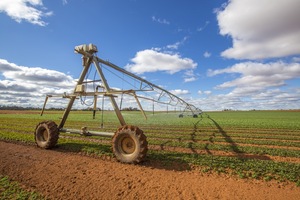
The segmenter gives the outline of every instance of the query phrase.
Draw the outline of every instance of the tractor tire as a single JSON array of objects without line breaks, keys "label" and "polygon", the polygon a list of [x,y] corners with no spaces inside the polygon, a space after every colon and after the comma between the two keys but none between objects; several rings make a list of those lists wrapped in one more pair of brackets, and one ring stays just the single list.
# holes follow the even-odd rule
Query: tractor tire
[{"label": "tractor tire", "polygon": [[54,147],[57,143],[59,136],[59,131],[55,122],[51,121],[42,121],[44,122],[40,122],[36,127],[35,134],[35,141],[38,146],[45,149],[50,149]]},{"label": "tractor tire", "polygon": [[193,118],[198,118],[198,116],[199,115],[195,114],[194,113]]},{"label": "tractor tire", "polygon": [[135,164],[139,163],[145,159],[147,151],[148,151],[148,143],[144,134],[142,130],[135,126],[126,125],[124,126],[119,128],[115,133],[112,140],[112,144],[113,152],[118,161],[125,163]]}]

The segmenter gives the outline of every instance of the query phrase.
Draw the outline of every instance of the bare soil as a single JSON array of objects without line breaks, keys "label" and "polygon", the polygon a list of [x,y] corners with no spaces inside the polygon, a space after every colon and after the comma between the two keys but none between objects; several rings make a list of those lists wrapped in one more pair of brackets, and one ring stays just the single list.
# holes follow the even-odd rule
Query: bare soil
[{"label": "bare soil", "polygon": [[286,199],[293,200],[299,199],[300,195],[300,188],[293,183],[278,183],[274,181],[267,182],[258,180],[240,179],[231,176],[202,173],[196,170],[180,170],[180,167],[165,168],[157,163],[151,161],[147,161],[141,165],[133,165],[123,164],[113,160],[101,159],[68,152],[62,152],[58,149],[50,150],[46,150],[33,146],[27,146],[20,144],[9,143],[0,141],[0,174],[9,176],[13,180],[17,181],[26,189],[38,192],[49,199],[160,199],[253,199],[257,200],[262,199]]}]

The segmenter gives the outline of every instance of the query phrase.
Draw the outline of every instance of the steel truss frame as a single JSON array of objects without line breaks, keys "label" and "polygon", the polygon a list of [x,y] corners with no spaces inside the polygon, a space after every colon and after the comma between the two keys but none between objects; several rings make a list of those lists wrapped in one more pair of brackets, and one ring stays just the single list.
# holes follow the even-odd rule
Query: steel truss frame
[{"label": "steel truss frame", "polygon": [[[108,97],[120,123],[123,127],[126,123],[119,108],[115,99],[116,95],[129,95],[134,97],[144,117],[147,118],[139,99],[143,99],[163,104],[171,105],[175,106],[179,105],[185,108],[184,109],[183,112],[187,111],[191,112],[193,116],[200,114],[201,110],[193,105],[187,102],[183,99],[165,89],[150,82],[108,61],[103,60],[96,55],[97,51],[98,51],[96,46],[92,44],[87,45],[82,45],[74,47],[75,53],[78,53],[82,55],[82,61],[83,69],[79,78],[75,86],[73,93],[69,95],[65,94],[61,95],[48,95],[46,96],[41,115],[43,115],[48,99],[52,97],[61,97],[70,99],[68,104],[64,112],[61,120],[58,126],[59,132],[77,133],[87,135],[94,135],[111,137],[115,133],[98,132],[94,132],[88,131],[84,126],[81,130],[65,129],[63,128],[71,110],[74,103],[77,98],[81,96],[89,96],[94,97],[94,117],[96,112],[97,97],[101,95]],[[108,83],[103,72],[101,65],[107,66],[130,77],[139,82],[139,88],[132,89],[126,90],[116,90],[111,88]],[[101,80],[96,81],[101,81],[102,85],[97,87],[96,91],[92,92],[86,92],[84,88],[84,80],[89,70],[92,66],[92,63],[95,67]],[[150,98],[142,95],[137,95],[136,92],[150,92],[154,91],[158,93],[157,97]],[[162,98],[166,98],[170,100],[166,102],[161,101]],[[104,91],[97,91],[100,86]]]}]

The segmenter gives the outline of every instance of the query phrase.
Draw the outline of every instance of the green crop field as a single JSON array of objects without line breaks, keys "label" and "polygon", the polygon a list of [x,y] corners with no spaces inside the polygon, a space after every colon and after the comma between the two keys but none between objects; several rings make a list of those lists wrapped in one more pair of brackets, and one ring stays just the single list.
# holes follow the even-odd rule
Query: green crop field
[{"label": "green crop field", "polygon": [[[171,112],[167,113],[163,112],[147,113],[148,119],[144,119],[141,113],[136,111],[122,112],[127,124],[135,125],[142,129],[147,137],[149,148],[146,162],[158,162],[166,168],[171,167],[175,164],[185,170],[195,169],[204,172],[228,173],[241,178],[251,178],[268,180],[289,181],[294,182],[300,187],[300,111],[238,111],[208,112],[204,113],[197,118],[186,116],[179,118],[177,113]],[[63,111],[48,111],[41,117],[38,111],[1,111],[0,116],[0,140],[24,143],[34,145],[33,133],[37,124],[44,120],[53,120],[58,124]],[[113,156],[111,150],[111,139],[103,137],[84,137],[77,135],[61,133],[57,149],[73,152],[81,152],[87,155],[91,154],[95,156]],[[65,125],[66,128],[79,129],[83,126],[87,126],[89,130],[113,132],[120,126],[114,112],[106,110],[103,115],[103,128],[99,128],[102,121],[101,111],[97,113],[96,119],[92,119],[92,112],[84,111],[72,111]]]}]

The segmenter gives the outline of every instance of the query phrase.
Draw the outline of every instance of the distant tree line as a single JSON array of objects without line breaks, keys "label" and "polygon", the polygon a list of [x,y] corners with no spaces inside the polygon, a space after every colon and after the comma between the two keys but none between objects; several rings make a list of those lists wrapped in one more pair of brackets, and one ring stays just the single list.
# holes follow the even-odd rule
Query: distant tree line
[{"label": "distant tree line", "polygon": [[139,111],[139,109],[137,108],[129,107],[127,108],[123,108],[122,111]]},{"label": "distant tree line", "polygon": [[0,105],[0,110],[40,110],[41,108],[32,107],[28,107],[14,106],[4,106]]}]

